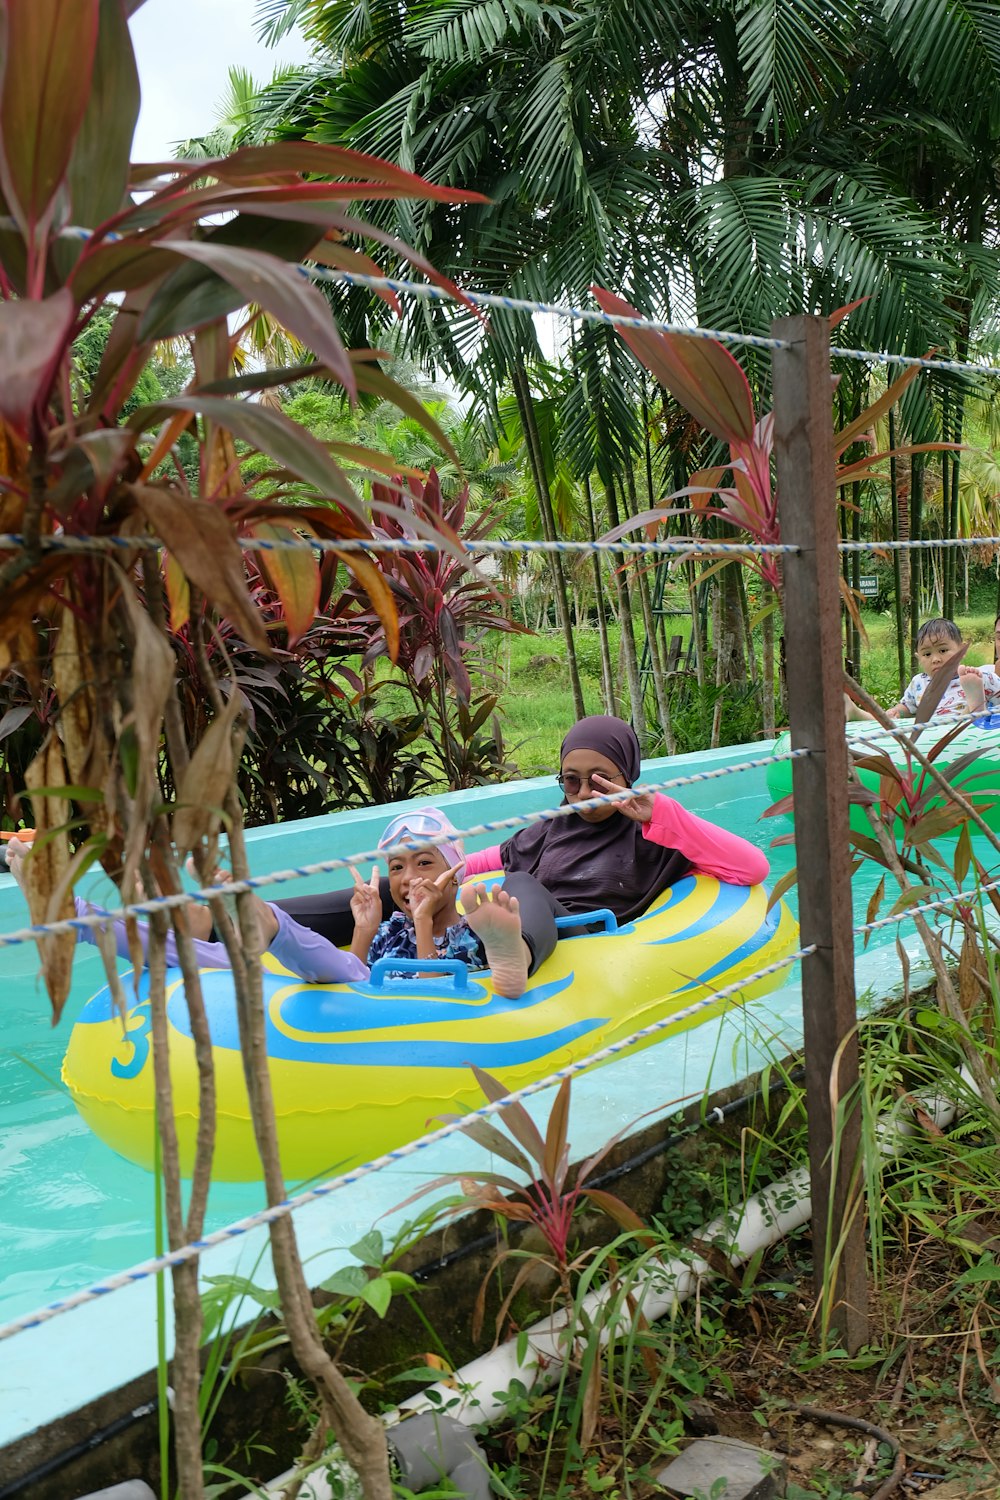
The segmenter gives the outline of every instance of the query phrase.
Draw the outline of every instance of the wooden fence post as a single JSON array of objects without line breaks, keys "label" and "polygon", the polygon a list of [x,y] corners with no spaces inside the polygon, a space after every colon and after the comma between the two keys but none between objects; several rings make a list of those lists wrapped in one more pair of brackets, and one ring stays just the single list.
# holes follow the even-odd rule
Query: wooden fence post
[{"label": "wooden fence post", "polygon": [[782,542],[796,544],[799,551],[782,557],[789,713],[792,748],[809,748],[810,756],[792,762],[800,922],[803,946],[816,944],[816,951],[801,962],[815,1282],[825,1317],[852,1354],[868,1340],[867,1276],[862,1175],[860,1169],[860,1113],[857,1101],[858,1063],[842,664],[840,654],[840,603],[837,518],[832,431],[832,394],[827,323],[820,317],[798,316],[777,320],[771,333],[791,346],[773,355],[774,437]]}]

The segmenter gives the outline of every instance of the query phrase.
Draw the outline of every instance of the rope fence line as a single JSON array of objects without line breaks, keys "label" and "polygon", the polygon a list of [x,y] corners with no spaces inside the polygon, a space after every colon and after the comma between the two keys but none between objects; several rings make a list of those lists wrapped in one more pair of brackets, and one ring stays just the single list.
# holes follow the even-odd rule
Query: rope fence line
[{"label": "rope fence line", "polygon": [[[730,330],[718,330],[668,322],[651,318],[607,313],[602,309],[586,308],[462,289],[458,297],[446,289],[430,283],[412,281],[406,278],[378,276],[300,263],[295,267],[307,280],[376,290],[385,290],[423,300],[460,304],[460,298],[479,307],[530,314],[557,316],[568,320],[647,330],[770,350],[784,350],[792,347],[789,341]],[[831,358],[991,377],[1000,376],[1000,366],[965,361],[831,346]],[[83,226],[66,226],[58,232],[61,237],[86,241],[94,232]],[[16,220],[0,216],[0,227],[17,229]],[[127,237],[116,233],[103,236],[104,242],[113,243]]]},{"label": "rope fence line", "polygon": [[[610,314],[600,310],[463,290],[461,295],[474,305],[524,313],[555,316],[574,321],[592,322],[773,350],[790,349],[790,341],[770,337],[666,322],[651,318]],[[404,278],[388,278],[309,265],[300,265],[296,268],[312,281],[344,284],[376,290],[387,290],[421,299],[453,303],[458,300],[450,291],[431,284],[414,282]],[[887,364],[985,376],[1000,376],[1000,366],[982,365],[975,362],[896,354],[831,346],[829,356],[859,362]]]},{"label": "rope fence line", "polygon": [[959,710],[951,710],[933,714],[931,719],[919,722],[911,717],[901,722],[899,728],[886,728],[873,719],[871,729],[862,726],[864,721],[850,721],[847,727],[857,732],[847,734],[847,747],[849,751],[888,739],[908,743],[912,737],[938,728],[949,731],[957,726],[968,727],[992,728],[992,725],[981,726],[978,721],[985,718],[997,717],[996,731],[1000,732],[1000,711],[985,707],[972,713]]},{"label": "rope fence line", "polygon": [[[680,324],[646,317],[607,313],[602,309],[581,307],[461,289],[461,297],[478,307],[535,315],[551,315],[569,320],[688,336],[701,340],[710,340],[770,350],[791,348],[789,341],[766,336]],[[308,280],[375,290],[386,290],[424,300],[460,305],[459,299],[449,290],[430,283],[414,282],[406,278],[387,277],[337,270],[314,265],[301,264],[296,267]]]},{"label": "rope fence line", "polygon": [[974,536],[955,538],[927,538],[872,542],[856,541],[841,541],[837,549],[842,553],[889,552],[917,550],[928,550],[936,548],[959,548],[981,546],[1000,546],[1000,536]]},{"label": "rope fence line", "polygon": [[1000,879],[977,886],[975,890],[962,892],[946,897],[906,907],[885,917],[863,924],[857,925],[852,928],[853,935],[863,935],[894,924],[898,924],[914,916],[927,912],[949,910],[967,902],[973,902],[981,895],[1000,890]]},{"label": "rope fence line", "polygon": [[[799,555],[799,546],[789,543],[743,543],[671,537],[653,541],[497,539],[460,542],[457,549],[470,555],[553,554],[663,555],[717,557],[743,557]],[[243,535],[235,539],[243,551],[252,552],[310,551],[316,553],[455,553],[455,545],[426,538],[352,538],[341,540],[304,536],[277,540]],[[60,534],[41,536],[35,543],[41,552],[87,553],[108,550],[131,551],[158,551],[167,547],[157,536],[100,535],[89,537]],[[1000,536],[975,536],[971,537],[896,541],[848,541],[837,544],[839,553],[879,553],[988,546],[1000,547]],[[22,533],[4,533],[0,535],[0,550],[22,549],[28,544]]]},{"label": "rope fence line", "polygon": [[73,1309],[199,1256],[204,1252],[286,1216],[311,1203],[358,1182],[393,1163],[400,1162],[463,1130],[469,1122],[484,1119],[622,1052],[689,1019],[711,1006],[745,990],[749,985],[789,967],[817,950],[815,945],[808,945],[706,996],[666,1018],[650,1024],[623,1039],[477,1109],[375,1159],[290,1198],[277,1205],[248,1216],[176,1250],[144,1262],[0,1326],[0,1342]]},{"label": "rope fence line", "polygon": [[[557,540],[501,539],[461,542],[458,549],[470,554],[497,555],[514,553],[607,554],[647,555],[662,554],[721,556],[749,556],[799,553],[795,544],[759,544],[672,538],[652,541]],[[279,540],[254,537],[237,537],[241,549],[251,552],[265,552],[306,550],[321,553],[455,553],[455,545],[425,538],[354,538],[339,540],[304,536],[298,539]],[[133,537],[114,535],[83,537],[62,534],[42,536],[37,543],[41,551],[84,553],[109,549],[155,551],[167,546],[159,537],[145,535]],[[22,533],[0,534],[0,549],[24,548],[27,544]]]},{"label": "rope fence line", "polygon": [[[157,897],[98,913],[34,925],[0,936],[0,947],[13,947],[48,935],[104,928],[114,920],[208,901],[214,897],[254,891],[314,875],[353,869],[405,851],[413,845],[397,844],[390,847],[344,856],[228,883]],[[643,792],[662,792],[809,756],[811,750],[802,748],[662,781],[640,783],[612,794],[599,794],[576,802],[482,823],[466,829],[421,838],[421,843],[431,846],[512,830],[571,816],[580,810],[614,805]]]}]

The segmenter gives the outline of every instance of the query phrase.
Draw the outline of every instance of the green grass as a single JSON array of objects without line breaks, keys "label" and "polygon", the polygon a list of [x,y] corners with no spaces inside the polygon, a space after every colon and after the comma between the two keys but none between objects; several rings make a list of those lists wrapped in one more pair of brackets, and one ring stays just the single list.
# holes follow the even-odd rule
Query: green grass
[{"label": "green grass", "polygon": [[[536,635],[502,637],[498,643],[496,665],[503,728],[509,754],[526,777],[558,771],[560,742],[576,718],[562,632],[547,632]],[[600,681],[599,637],[596,630],[578,632],[576,637],[583,693],[588,714],[604,712]],[[617,662],[618,629],[610,626],[612,657]],[[543,663],[541,658],[555,658]]]}]

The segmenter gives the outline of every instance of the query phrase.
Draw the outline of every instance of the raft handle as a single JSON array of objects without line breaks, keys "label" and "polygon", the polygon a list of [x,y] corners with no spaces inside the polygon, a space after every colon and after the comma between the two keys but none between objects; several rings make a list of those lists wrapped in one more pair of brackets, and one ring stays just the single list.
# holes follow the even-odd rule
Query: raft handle
[{"label": "raft handle", "polygon": [[554,917],[555,924],[558,929],[569,928],[582,928],[589,929],[602,923],[601,930],[605,933],[615,933],[619,930],[616,915],[609,909],[596,909],[591,911]]},{"label": "raft handle", "polygon": [[424,975],[431,973],[451,977],[453,991],[464,993],[468,991],[469,968],[461,960],[435,959],[409,959],[386,957],[377,959],[372,966],[368,983],[375,988],[390,988],[393,979],[398,979],[401,974]]}]

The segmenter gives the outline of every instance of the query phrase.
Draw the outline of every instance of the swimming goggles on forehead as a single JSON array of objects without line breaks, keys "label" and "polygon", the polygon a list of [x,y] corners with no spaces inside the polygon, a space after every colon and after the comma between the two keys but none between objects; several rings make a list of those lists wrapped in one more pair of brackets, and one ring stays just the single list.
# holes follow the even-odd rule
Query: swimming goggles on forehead
[{"label": "swimming goggles on forehead", "polygon": [[433,811],[414,810],[398,816],[390,822],[379,840],[377,847],[381,850],[397,844],[409,844],[418,845],[431,838],[447,836],[446,840],[436,846],[451,865],[458,864],[464,857],[463,847],[456,835],[457,831],[444,816]]}]

